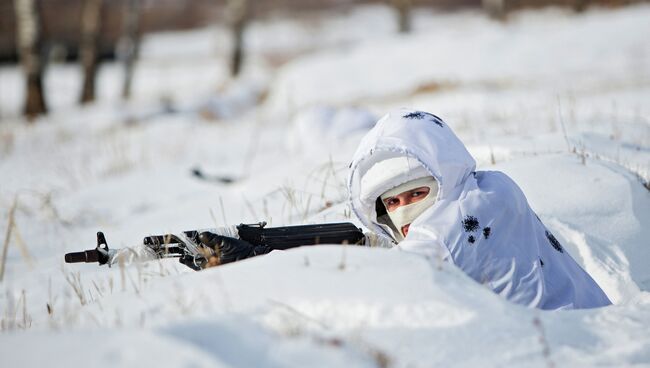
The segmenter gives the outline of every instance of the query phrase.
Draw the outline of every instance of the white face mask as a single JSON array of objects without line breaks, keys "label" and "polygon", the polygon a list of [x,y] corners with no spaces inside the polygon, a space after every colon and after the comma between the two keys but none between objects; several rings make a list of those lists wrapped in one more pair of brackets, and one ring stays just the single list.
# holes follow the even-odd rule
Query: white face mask
[{"label": "white face mask", "polygon": [[431,207],[436,201],[438,190],[438,183],[433,177],[429,176],[410,181],[388,191],[381,196],[382,204],[387,198],[421,187],[428,187],[430,190],[426,197],[417,202],[402,206],[387,214],[397,231],[397,241],[401,241],[405,235],[402,231],[403,226],[410,224],[427,209]]}]

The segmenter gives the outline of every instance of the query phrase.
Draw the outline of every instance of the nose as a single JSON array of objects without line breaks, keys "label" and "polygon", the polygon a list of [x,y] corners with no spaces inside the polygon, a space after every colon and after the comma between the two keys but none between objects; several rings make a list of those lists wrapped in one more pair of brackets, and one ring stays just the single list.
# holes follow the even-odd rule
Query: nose
[{"label": "nose", "polygon": [[408,205],[416,201],[414,199],[412,196],[406,195],[404,201],[404,205]]},{"label": "nose", "polygon": [[398,196],[399,198],[400,205],[399,207],[408,205],[414,202],[414,198],[409,194],[411,193],[403,193]]}]

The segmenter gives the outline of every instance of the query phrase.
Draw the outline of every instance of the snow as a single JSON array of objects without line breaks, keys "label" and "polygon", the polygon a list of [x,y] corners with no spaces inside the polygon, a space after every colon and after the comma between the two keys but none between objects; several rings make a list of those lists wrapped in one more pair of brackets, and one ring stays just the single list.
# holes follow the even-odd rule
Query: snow
[{"label": "snow", "polygon": [[371,128],[379,118],[369,111],[361,108],[343,108],[339,109],[327,106],[318,106],[300,111],[294,118],[291,125],[289,147],[293,152],[313,155],[320,158],[325,154],[331,154],[350,141],[355,146],[359,138]]},{"label": "snow", "polygon": [[[324,103],[344,104],[413,93],[420,89],[454,87],[458,85],[485,85],[489,86],[510,85],[534,86],[559,85],[569,89],[579,82],[582,88],[596,88],[620,79],[622,74],[638,74],[638,81],[647,81],[650,64],[647,36],[650,26],[638,7],[619,11],[619,16],[611,17],[609,12],[595,12],[589,17],[569,22],[561,16],[554,23],[547,22],[539,15],[523,15],[504,25],[479,17],[468,18],[465,14],[432,25],[427,31],[407,38],[395,36],[362,45],[351,50],[327,50],[309,57],[297,59],[281,71],[271,100],[279,111]],[[462,28],[450,26],[451,22],[463,24]],[[566,80],[565,75],[571,75],[572,79]]]},{"label": "snow", "polygon": [[[29,126],[21,120],[22,75],[16,67],[0,67],[0,233],[3,246],[12,205],[17,201],[4,278],[0,283],[0,363],[4,367],[95,366],[306,366],[487,366],[650,366],[650,193],[642,184],[650,178],[650,46],[647,42],[649,8],[648,4],[615,9],[593,9],[579,15],[555,9],[516,13],[508,23],[495,23],[476,12],[443,13],[417,12],[414,35],[395,36],[393,14],[385,7],[357,7],[344,14],[325,14],[316,22],[279,17],[256,22],[246,35],[252,50],[243,79],[228,82],[222,41],[228,39],[221,28],[148,36],[136,72],[133,102],[119,102],[120,66],[108,63],[101,68],[97,103],[77,108],[80,73],[78,66],[50,66],[46,83],[52,112]],[[145,235],[261,221],[276,225],[353,220],[346,199],[347,165],[360,138],[376,118],[397,105],[432,111],[443,118],[467,145],[482,170],[503,170],[521,186],[531,205],[572,256],[592,275],[616,305],[594,310],[543,312],[510,304],[447,264],[432,268],[427,260],[394,250],[336,246],[306,247],[264,256],[196,273],[171,260],[111,268],[63,264],[63,253],[94,247],[96,231],[104,230],[110,247],[136,246]],[[231,184],[203,181],[190,175],[193,168],[235,180]],[[292,60],[277,69],[271,59],[288,54]]]}]

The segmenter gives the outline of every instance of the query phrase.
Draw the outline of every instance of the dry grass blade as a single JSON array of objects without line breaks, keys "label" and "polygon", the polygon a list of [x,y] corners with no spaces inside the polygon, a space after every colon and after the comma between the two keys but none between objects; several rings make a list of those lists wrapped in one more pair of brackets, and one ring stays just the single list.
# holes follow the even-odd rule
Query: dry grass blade
[{"label": "dry grass blade", "polygon": [[223,199],[220,195],[219,197],[219,201],[222,214],[222,215],[224,226],[228,226],[228,223],[226,217],[225,208],[224,206]]},{"label": "dry grass blade", "polygon": [[9,244],[11,237],[12,230],[14,226],[15,222],[15,211],[17,207],[18,201],[17,195],[14,199],[12,206],[9,211],[9,216],[8,224],[5,236],[5,240],[3,246],[2,254],[2,258],[0,262],[0,283],[3,280],[6,262]]},{"label": "dry grass blade", "polygon": [[561,125],[563,134],[567,148],[567,149],[570,153],[572,150],[566,127],[563,116],[562,110],[561,101],[559,96],[557,96],[558,116],[559,121]]},{"label": "dry grass blade", "polygon": [[100,288],[98,284],[94,281],[96,280],[92,280],[92,283],[95,289],[99,295],[99,296],[103,298],[104,294],[102,290],[104,288]]},{"label": "dry grass blade", "polygon": [[22,304],[22,312],[23,316],[22,321],[22,326],[19,326],[25,329],[26,329],[30,327],[32,322],[31,317],[27,312],[27,306],[26,295],[25,290],[22,290],[22,296],[21,294]]},{"label": "dry grass blade", "polygon": [[551,350],[547,340],[545,332],[544,327],[541,320],[537,315],[533,319],[533,325],[537,331],[538,335],[538,340],[542,348],[542,356],[544,359],[548,368],[555,368],[555,364],[551,358]]},{"label": "dry grass blade", "polygon": [[342,243],[341,258],[338,267],[339,270],[344,271],[346,268],[346,250],[348,243],[349,242],[345,241]]},{"label": "dry grass blade", "polygon": [[[393,365],[393,361],[388,353],[370,345],[361,339],[360,336],[356,338],[348,338],[344,336],[322,336],[318,335],[316,331],[310,335],[313,341],[318,344],[336,348],[343,348],[350,347],[356,349],[369,356],[377,368],[388,368]],[[302,320],[316,325],[326,331],[332,331],[332,327],[326,324],[326,323],[304,313],[289,305],[269,298],[267,302],[282,308],[293,315],[298,317]],[[289,331],[289,336],[296,337],[305,334],[303,328],[299,327]]]},{"label": "dry grass blade", "polygon": [[[242,196],[242,197],[247,208],[250,212],[254,219],[259,219],[259,217],[256,212],[253,206],[249,200],[244,196]],[[227,227],[227,224],[226,225]]]},{"label": "dry grass blade", "polygon": [[50,276],[48,279],[48,301],[46,304],[46,308],[49,316],[52,317],[54,316],[54,311],[55,299],[53,298],[52,287],[52,281]]},{"label": "dry grass blade", "polygon": [[85,305],[87,303],[87,299],[84,290],[81,280],[81,277],[79,272],[76,273],[70,272],[69,273],[64,271],[64,275],[67,282],[72,288],[79,300],[81,305]]},{"label": "dry grass blade", "polygon": [[20,232],[15,220],[13,222],[13,230],[14,238],[22,256],[30,269],[30,270],[34,268],[34,259],[31,255],[24,240],[23,239]]}]

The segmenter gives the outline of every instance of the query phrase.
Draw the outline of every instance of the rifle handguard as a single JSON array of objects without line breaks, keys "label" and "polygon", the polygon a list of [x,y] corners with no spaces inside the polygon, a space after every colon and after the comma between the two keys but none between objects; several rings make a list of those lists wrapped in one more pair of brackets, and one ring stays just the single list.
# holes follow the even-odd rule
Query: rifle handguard
[{"label": "rifle handguard", "polygon": [[283,250],[306,245],[331,244],[349,244],[356,245],[363,244],[365,239],[364,233],[352,223],[334,223],[265,228],[266,223],[251,225],[241,224],[237,227],[240,239],[244,240],[254,245],[265,245],[274,250]]}]

